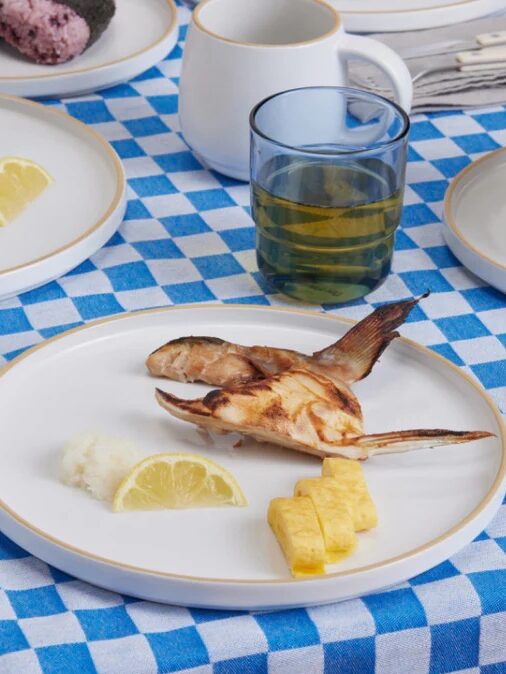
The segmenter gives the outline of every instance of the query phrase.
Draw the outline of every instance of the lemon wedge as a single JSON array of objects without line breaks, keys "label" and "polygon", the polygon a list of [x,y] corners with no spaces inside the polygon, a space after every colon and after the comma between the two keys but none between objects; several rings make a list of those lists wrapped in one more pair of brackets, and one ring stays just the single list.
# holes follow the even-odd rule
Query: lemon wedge
[{"label": "lemon wedge", "polygon": [[19,215],[29,204],[42,194],[53,181],[47,172],[39,165],[32,161],[16,157],[5,157],[0,160],[0,226],[6,225]]},{"label": "lemon wedge", "polygon": [[113,498],[113,511],[118,512],[124,511],[206,507],[230,505],[235,506],[245,506],[247,502],[239,485],[235,479],[225,468],[203,456],[183,453],[167,453],[150,456],[134,466],[121,482]]}]

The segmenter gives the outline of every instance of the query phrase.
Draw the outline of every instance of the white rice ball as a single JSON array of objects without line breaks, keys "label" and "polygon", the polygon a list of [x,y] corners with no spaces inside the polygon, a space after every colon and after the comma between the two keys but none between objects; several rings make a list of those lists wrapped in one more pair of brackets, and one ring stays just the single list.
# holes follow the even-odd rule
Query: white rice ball
[{"label": "white rice ball", "polygon": [[121,438],[90,432],[84,432],[70,439],[64,446],[61,470],[61,479],[65,484],[79,487],[90,492],[97,500],[111,501],[120,482],[136,463],[142,459],[140,452],[130,441]]}]

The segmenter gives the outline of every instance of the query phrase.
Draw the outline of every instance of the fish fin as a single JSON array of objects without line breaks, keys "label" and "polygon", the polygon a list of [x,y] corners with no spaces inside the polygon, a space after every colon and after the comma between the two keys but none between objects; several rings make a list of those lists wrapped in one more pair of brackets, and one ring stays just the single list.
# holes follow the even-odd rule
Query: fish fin
[{"label": "fish fin", "polygon": [[430,293],[426,292],[422,297],[380,306],[371,314],[355,325],[336,343],[312,355],[320,366],[338,367],[341,375],[346,383],[352,383],[364,378],[370,373],[375,363],[392,340],[400,335],[395,329],[403,324],[411,311],[421,299],[428,297]]},{"label": "fish fin", "polygon": [[212,415],[201,399],[189,400],[179,398],[160,389],[156,388],[155,393],[156,398],[161,407],[179,418],[187,420],[194,420],[193,417],[208,417]]},{"label": "fish fin", "polygon": [[[353,458],[365,459],[376,454],[398,453],[413,450],[455,444],[460,444],[494,436],[492,432],[480,431],[453,431],[442,429],[418,429],[359,436],[342,441],[343,450],[349,449],[348,454],[354,454]],[[336,456],[341,452],[336,448]]]}]

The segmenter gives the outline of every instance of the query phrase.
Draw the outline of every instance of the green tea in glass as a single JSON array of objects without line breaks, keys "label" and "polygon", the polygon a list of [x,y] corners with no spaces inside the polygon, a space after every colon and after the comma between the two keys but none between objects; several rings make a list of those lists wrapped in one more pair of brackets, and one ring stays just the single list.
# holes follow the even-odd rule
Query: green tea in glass
[{"label": "green tea in glass", "polygon": [[283,92],[261,102],[251,113],[251,175],[252,215],[257,229],[257,262],[263,275],[276,290],[304,302],[319,304],[348,302],[366,295],[384,281],[390,271],[396,231],[401,217],[405,177],[409,118],[397,105],[375,95],[348,88],[313,87]]}]

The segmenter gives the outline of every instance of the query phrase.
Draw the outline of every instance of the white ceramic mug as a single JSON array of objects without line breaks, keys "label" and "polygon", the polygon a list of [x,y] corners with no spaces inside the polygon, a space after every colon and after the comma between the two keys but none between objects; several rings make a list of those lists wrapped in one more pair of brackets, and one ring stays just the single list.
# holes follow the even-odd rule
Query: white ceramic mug
[{"label": "white ceramic mug", "polygon": [[320,0],[203,0],[193,12],[184,52],[180,89],[179,115],[184,137],[199,158],[210,167],[223,174],[242,180],[249,180],[249,114],[254,105],[264,98],[284,90],[315,85],[332,86],[347,85],[347,59],[358,58],[375,64],[387,74],[392,83],[397,101],[408,113],[412,102],[412,83],[410,75],[402,59],[385,45],[369,38],[345,33],[339,15],[333,7]]}]

